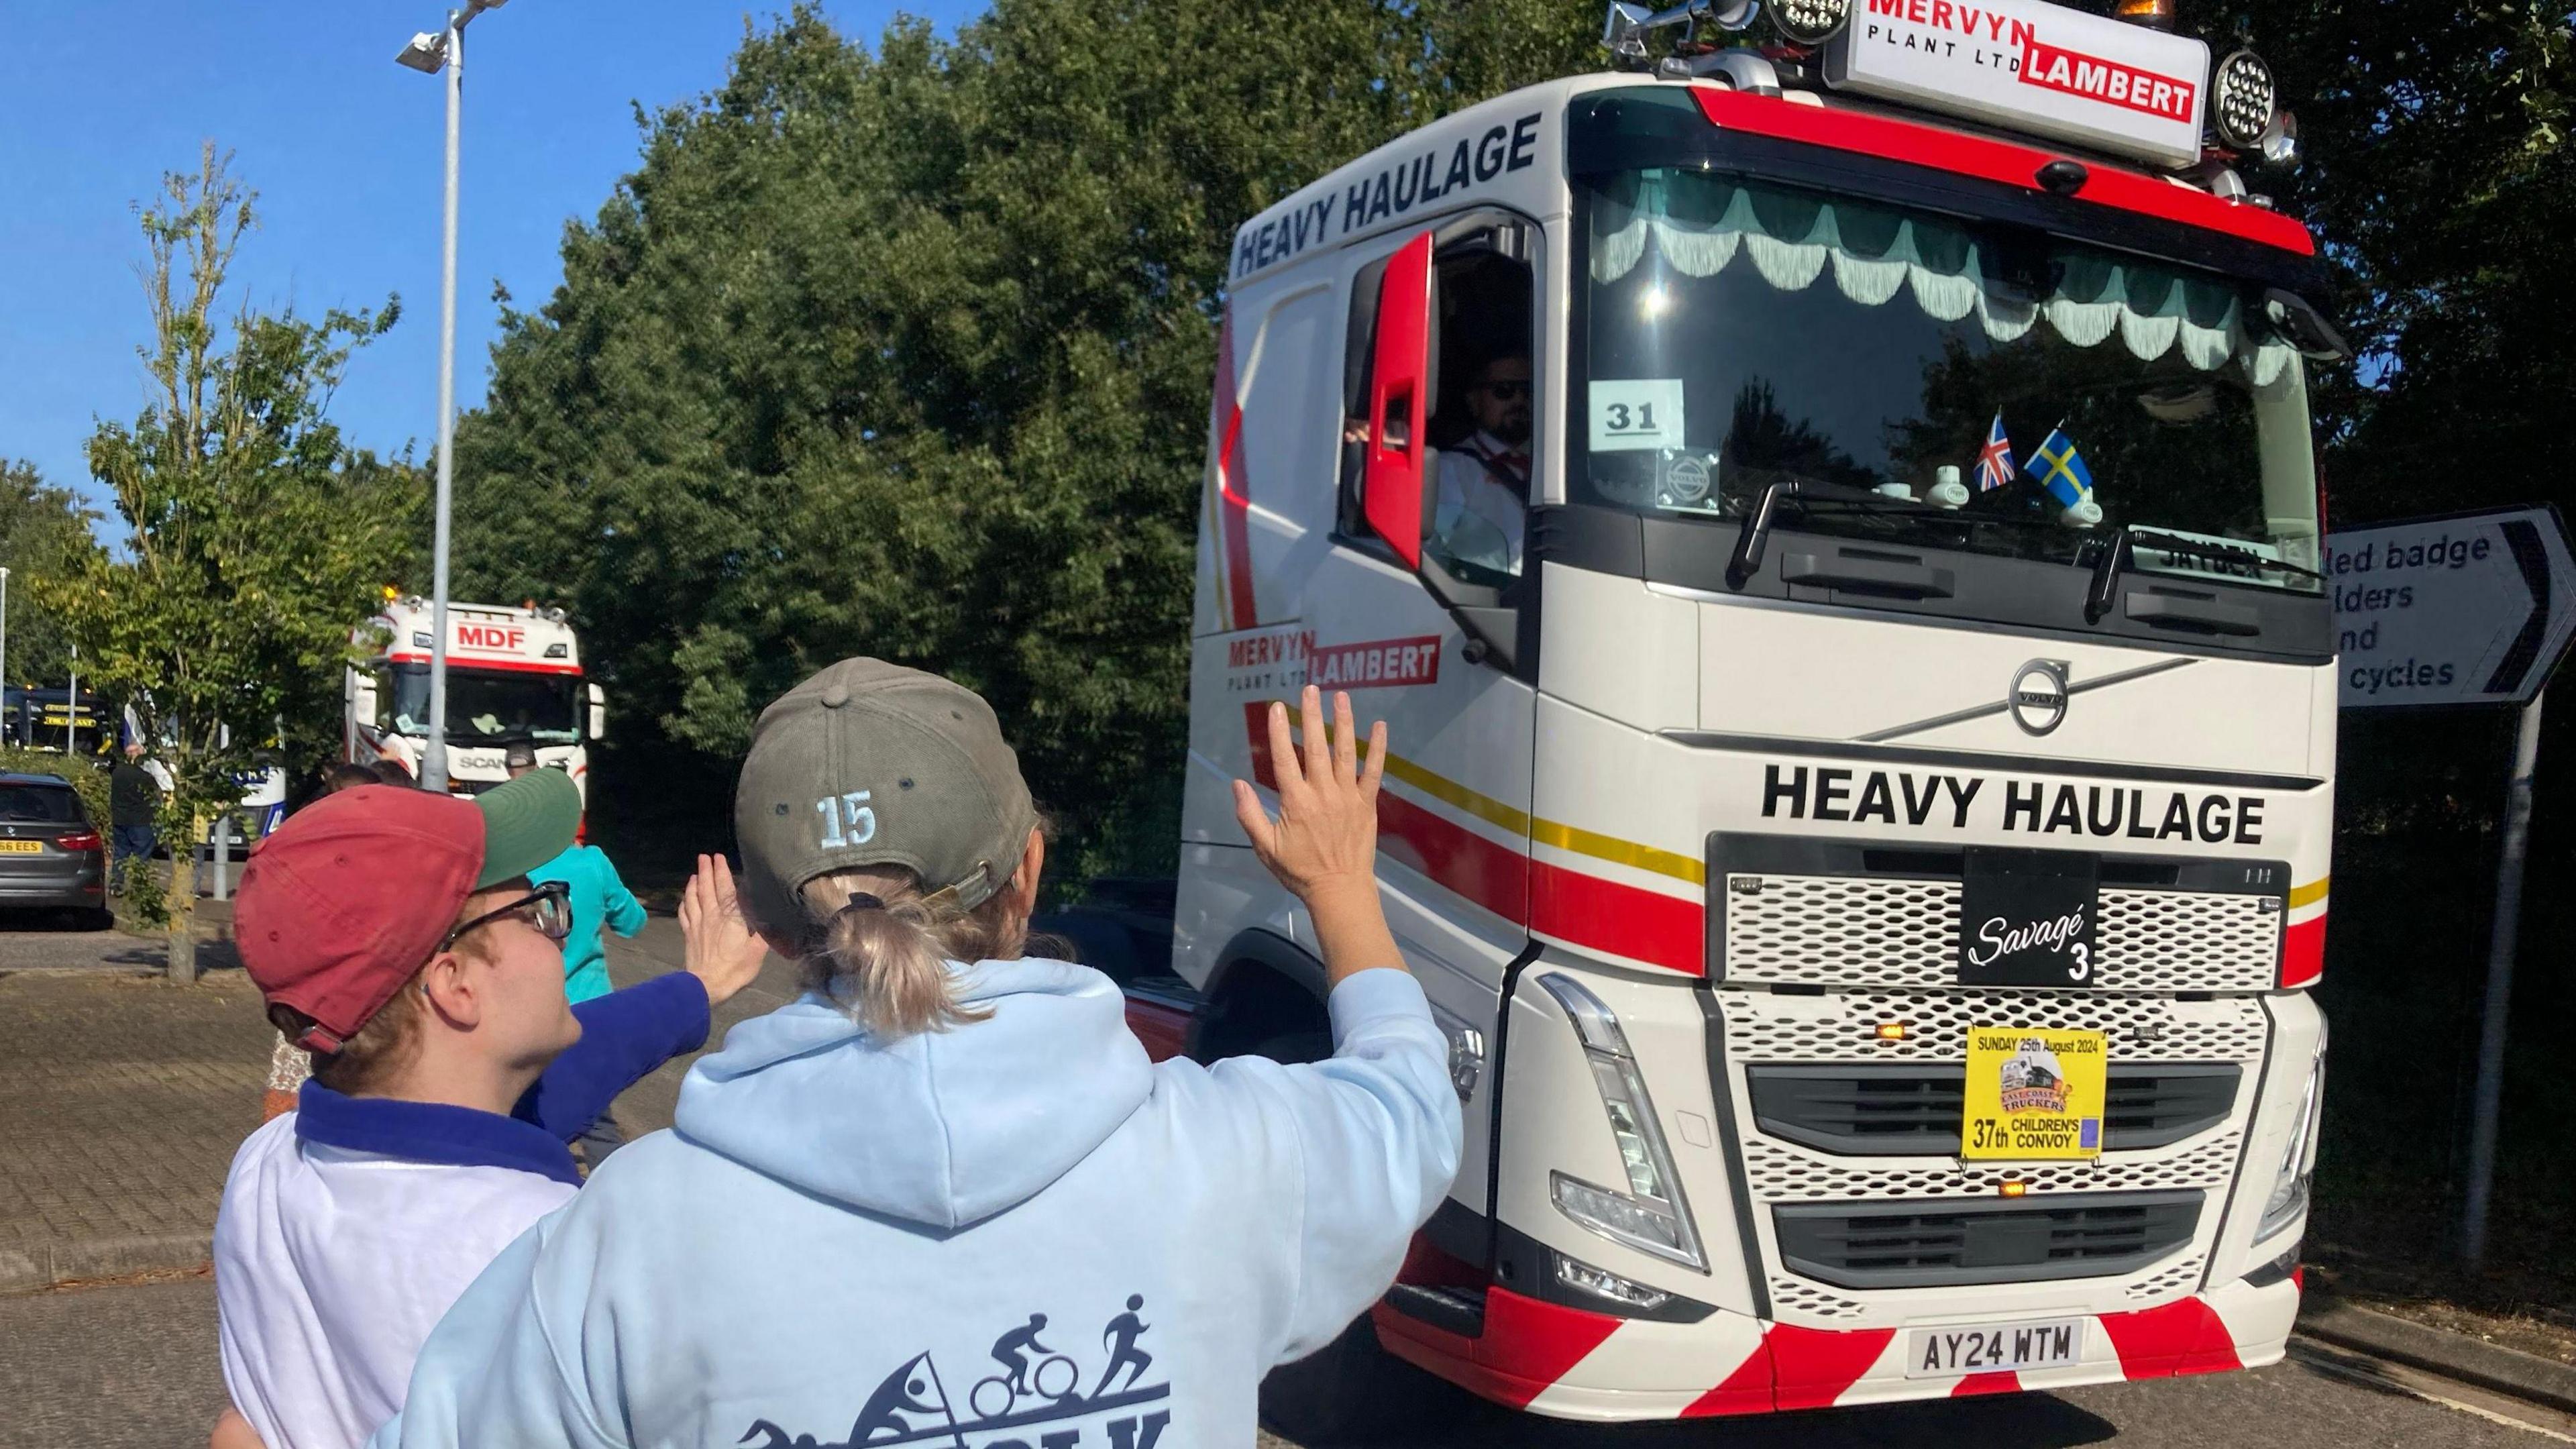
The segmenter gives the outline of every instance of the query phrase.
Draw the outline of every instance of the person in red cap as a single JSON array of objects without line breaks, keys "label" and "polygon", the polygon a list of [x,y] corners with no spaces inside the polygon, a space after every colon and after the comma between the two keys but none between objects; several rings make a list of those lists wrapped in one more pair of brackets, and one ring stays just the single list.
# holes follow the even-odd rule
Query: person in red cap
[{"label": "person in red cap", "polygon": [[626,1087],[671,1057],[703,1045],[712,1009],[755,977],[764,952],[735,909],[730,874],[717,865],[690,882],[681,914],[688,968],[571,1008],[564,993],[559,945],[570,917],[560,884],[532,886],[526,872],[569,847],[582,809],[578,789],[562,771],[540,771],[471,798],[371,785],[339,792],[302,811],[256,847],[245,866],[234,915],[237,946],[275,1025],[314,1059],[295,1110],[261,1127],[239,1148],[225,1185],[214,1242],[221,1362],[234,1411],[217,1428],[218,1445],[253,1430],[269,1449],[349,1449],[399,1409],[419,1346],[454,1299],[520,1233],[571,1198],[581,1181],[567,1145]]}]

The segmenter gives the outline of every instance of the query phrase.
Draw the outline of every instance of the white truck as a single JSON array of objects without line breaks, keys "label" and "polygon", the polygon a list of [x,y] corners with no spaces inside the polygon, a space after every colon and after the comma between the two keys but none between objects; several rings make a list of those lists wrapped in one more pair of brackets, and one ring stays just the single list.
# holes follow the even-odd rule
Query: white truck
[{"label": "white truck", "polygon": [[[474,794],[506,780],[505,751],[514,742],[533,746],[539,765],[562,768],[587,791],[587,742],[604,736],[605,704],[602,689],[584,679],[578,636],[562,609],[449,603],[446,736],[451,789]],[[353,642],[370,657],[347,670],[344,688],[344,758],[361,764],[392,757],[418,776],[427,742],[434,610],[429,600],[409,596],[389,598],[382,612],[352,632]]]},{"label": "white truck", "polygon": [[1257,865],[1233,821],[1228,780],[1269,778],[1261,710],[1314,682],[1391,724],[1378,875],[1395,933],[1447,1031],[1468,1133],[1463,1170],[1372,1322],[1384,1349],[1497,1402],[1567,1419],[1655,1420],[2043,1388],[2262,1365],[2281,1357],[2296,1312],[2326,1031],[2307,989],[2322,972],[2336,737],[2335,681],[2304,366],[2340,356],[2310,234],[2246,189],[2239,158],[2294,150],[2262,61],[2156,28],[2027,0],[1789,0],[1612,12],[1606,40],[1624,70],[1528,87],[1432,123],[1293,192],[1239,229],[1218,349],[1199,555],[1185,814],[1169,962],[1139,967],[1139,1035],[1200,1056],[1320,1054],[1328,1042],[1311,924]]}]

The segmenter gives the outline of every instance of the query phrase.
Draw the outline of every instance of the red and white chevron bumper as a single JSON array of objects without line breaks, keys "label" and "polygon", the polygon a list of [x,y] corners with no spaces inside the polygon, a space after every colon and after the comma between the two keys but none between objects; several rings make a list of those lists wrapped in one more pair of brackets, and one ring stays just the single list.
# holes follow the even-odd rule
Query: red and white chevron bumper
[{"label": "red and white chevron bumper", "polygon": [[2149,1309],[2089,1317],[2079,1362],[2043,1370],[1921,1378],[1906,1376],[1904,1327],[1825,1331],[1720,1312],[1694,1324],[1625,1319],[1531,1299],[1498,1287],[1487,1288],[1484,1332],[1476,1339],[1439,1329],[1381,1304],[1373,1319],[1382,1343],[1397,1356],[1498,1403],[1561,1418],[1606,1421],[1688,1418],[2055,1388],[2259,1367],[2279,1360],[2296,1315],[2301,1287],[2296,1276],[2258,1288],[2240,1280]]}]

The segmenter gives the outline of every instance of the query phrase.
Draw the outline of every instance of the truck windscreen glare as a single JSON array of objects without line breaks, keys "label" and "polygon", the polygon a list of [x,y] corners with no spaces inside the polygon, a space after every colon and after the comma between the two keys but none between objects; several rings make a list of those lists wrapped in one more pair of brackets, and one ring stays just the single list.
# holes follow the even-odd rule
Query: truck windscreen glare
[{"label": "truck windscreen glare", "polygon": [[2315,486],[2302,362],[2240,286],[2221,276],[2065,240],[1742,178],[1699,166],[1608,171],[1577,182],[1590,244],[1571,447],[1574,499],[1650,515],[1741,519],[1774,482],[1840,485],[1886,505],[1802,508],[1798,528],[1901,546],[2087,564],[2121,527],[2152,529],[2205,547],[2137,548],[2131,568],[2307,593],[2317,590]]}]

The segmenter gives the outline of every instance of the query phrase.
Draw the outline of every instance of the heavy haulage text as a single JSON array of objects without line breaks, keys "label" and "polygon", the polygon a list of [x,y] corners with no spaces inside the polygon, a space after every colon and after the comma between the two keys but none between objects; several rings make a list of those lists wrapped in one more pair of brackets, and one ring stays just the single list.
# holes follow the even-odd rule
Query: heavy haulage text
[{"label": "heavy haulage text", "polygon": [[1826,822],[1969,828],[1981,798],[2000,815],[1999,828],[2007,832],[2261,845],[2266,801],[2258,797],[2107,785],[2081,786],[2006,779],[1994,790],[1985,778],[1950,774],[1766,764],[1761,814],[1766,818],[1809,819]]}]

